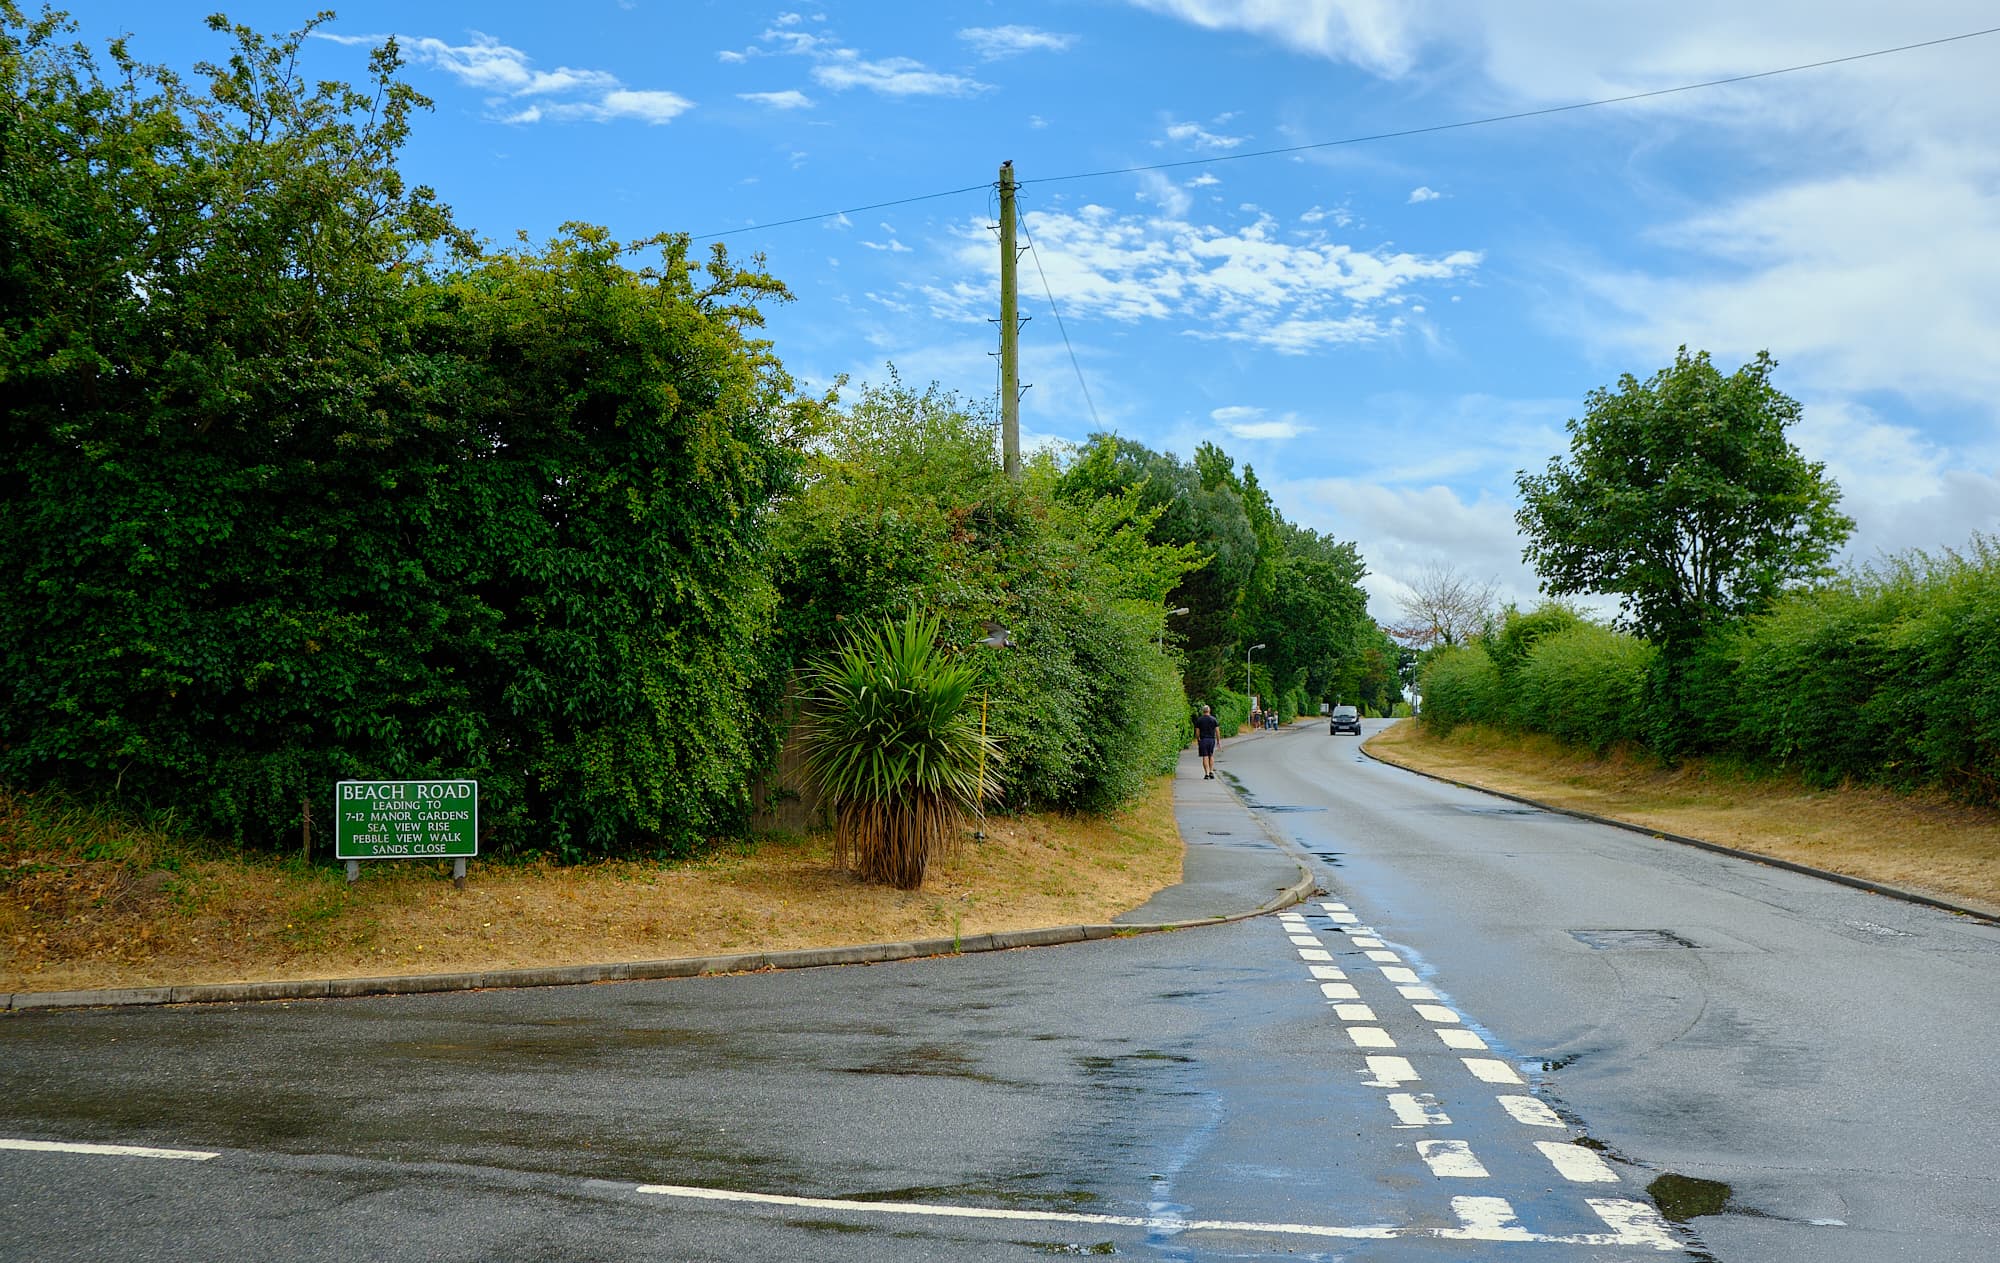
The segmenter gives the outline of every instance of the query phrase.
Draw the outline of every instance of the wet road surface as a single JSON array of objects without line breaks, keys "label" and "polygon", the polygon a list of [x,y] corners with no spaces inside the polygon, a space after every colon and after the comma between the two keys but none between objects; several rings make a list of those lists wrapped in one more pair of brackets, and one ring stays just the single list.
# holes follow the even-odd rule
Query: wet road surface
[{"label": "wet road surface", "polygon": [[[1226,747],[1224,763],[1276,829],[1313,854],[1330,892],[1284,915],[1178,933],[949,959],[708,979],[308,1003],[14,1014],[0,1023],[0,1138],[174,1148],[208,1159],[0,1148],[0,1259],[999,1259],[1101,1254],[1150,1259],[1591,1260],[1989,1259],[1996,1233],[1995,1031],[2000,932],[1795,876],[1516,808],[1356,759],[1354,739],[1304,728]],[[1656,1199],[1686,1225],[1661,1225]]]}]

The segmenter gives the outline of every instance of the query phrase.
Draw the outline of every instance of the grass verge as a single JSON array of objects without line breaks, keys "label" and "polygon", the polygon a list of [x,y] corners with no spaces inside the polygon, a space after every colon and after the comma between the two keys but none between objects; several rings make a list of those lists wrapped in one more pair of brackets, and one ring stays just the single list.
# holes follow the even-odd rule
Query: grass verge
[{"label": "grass verge", "polygon": [[1642,754],[1618,751],[1604,758],[1545,737],[1467,725],[1440,739],[1415,722],[1396,724],[1368,741],[1368,752],[1393,763],[1529,799],[1944,898],[2000,916],[2000,810],[1970,806],[1938,793],[1902,793],[1876,786],[1809,787],[1793,777],[1760,773],[1712,761],[1694,760],[1669,768]]},{"label": "grass verge", "polygon": [[909,893],[868,885],[833,867],[827,836],[774,836],[680,864],[617,862],[575,867],[473,860],[467,890],[454,890],[445,864],[418,861],[369,863],[354,887],[333,864],[226,856],[188,843],[173,832],[26,795],[0,793],[0,992],[447,972],[834,946],[1107,921],[1181,879],[1182,847],[1172,813],[1172,777],[1162,777],[1139,800],[1108,816],[990,818],[985,842],[968,841],[932,866],[923,889]]}]

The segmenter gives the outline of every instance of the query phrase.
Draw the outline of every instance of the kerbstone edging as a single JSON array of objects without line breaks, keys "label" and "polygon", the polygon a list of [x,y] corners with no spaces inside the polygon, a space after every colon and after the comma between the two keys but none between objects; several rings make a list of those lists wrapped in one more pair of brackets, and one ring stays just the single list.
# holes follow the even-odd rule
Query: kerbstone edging
[{"label": "kerbstone edging", "polygon": [[1429,771],[1371,752],[1364,741],[1359,750],[1376,762],[1440,782],[1558,814],[1805,875],[1906,902],[1926,906],[2000,926],[2000,916],[1912,890],[1889,885],[1703,839],[1671,833],[1653,827],[1548,804],[1538,800],[1481,786]]},{"label": "kerbstone edging", "polygon": [[1057,945],[1231,923],[1257,917],[1300,902],[1316,888],[1311,874],[1302,865],[1299,879],[1254,910],[1230,915],[1152,924],[1086,924],[890,943],[623,962],[440,974],[261,982],[237,982],[142,988],[8,994],[3,1011],[179,1004],[209,1004],[304,1000],[665,979],[776,970],[864,964]]}]

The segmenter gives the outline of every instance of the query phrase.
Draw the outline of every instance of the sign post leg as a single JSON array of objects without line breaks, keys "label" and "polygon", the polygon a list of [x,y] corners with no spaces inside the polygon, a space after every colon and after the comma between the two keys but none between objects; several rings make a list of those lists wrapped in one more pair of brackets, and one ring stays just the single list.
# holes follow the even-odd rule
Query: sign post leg
[{"label": "sign post leg", "polygon": [[455,888],[459,890],[466,889],[467,860],[463,857],[455,857],[453,863],[453,879]]},{"label": "sign post leg", "polygon": [[345,865],[347,882],[351,884],[357,881],[360,873],[360,866],[358,860],[348,860]]}]

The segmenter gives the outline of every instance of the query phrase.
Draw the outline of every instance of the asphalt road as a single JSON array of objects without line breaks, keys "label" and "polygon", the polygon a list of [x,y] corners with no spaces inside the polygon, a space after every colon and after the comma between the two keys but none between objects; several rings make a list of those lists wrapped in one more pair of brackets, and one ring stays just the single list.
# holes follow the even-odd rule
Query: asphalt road
[{"label": "asphalt road", "polygon": [[[1161,1259],[1547,1260],[1987,1260],[2000,1233],[1994,1046],[2000,1031],[2000,931],[1803,878],[1511,806],[1357,759],[1355,739],[1307,727],[1225,746],[1221,765],[1323,874],[1328,894],[1286,914],[1182,932],[976,956],[732,977],[305,1003],[17,1013],[0,1021],[0,1259],[1028,1259],[1085,1253]],[[8,1143],[149,1146],[211,1158],[3,1147]]]}]

